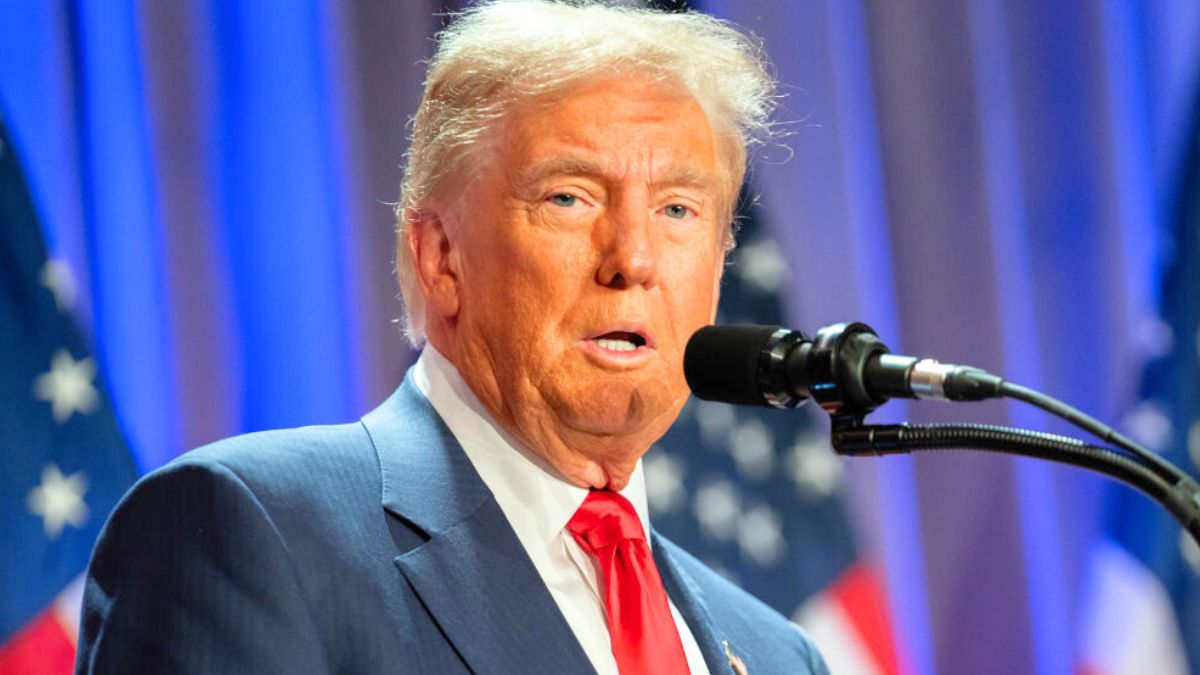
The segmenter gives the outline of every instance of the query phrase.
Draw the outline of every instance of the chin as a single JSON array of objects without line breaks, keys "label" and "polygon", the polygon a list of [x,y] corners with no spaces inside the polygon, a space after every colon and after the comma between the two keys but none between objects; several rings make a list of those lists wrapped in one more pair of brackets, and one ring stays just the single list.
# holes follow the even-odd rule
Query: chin
[{"label": "chin", "polygon": [[569,413],[566,417],[571,425],[578,430],[592,435],[627,438],[649,436],[651,442],[661,436],[674,420],[687,396],[672,396],[668,387],[663,382],[644,382],[636,385],[608,383],[600,386],[590,387],[575,397],[574,405],[567,406]]},{"label": "chin", "polygon": [[646,420],[642,415],[632,414],[624,409],[612,409],[593,403],[573,409],[564,419],[570,427],[587,435],[601,437],[625,437],[639,433],[646,425]]}]

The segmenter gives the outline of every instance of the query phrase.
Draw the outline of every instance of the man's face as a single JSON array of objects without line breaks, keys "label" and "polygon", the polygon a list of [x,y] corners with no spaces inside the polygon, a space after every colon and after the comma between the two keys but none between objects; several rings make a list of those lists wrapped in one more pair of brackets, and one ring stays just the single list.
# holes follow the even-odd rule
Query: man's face
[{"label": "man's face", "polygon": [[681,363],[687,340],[694,331],[714,320],[730,189],[707,117],[693,98],[642,78],[619,78],[580,85],[552,101],[518,104],[493,132],[492,149],[480,158],[489,164],[456,197],[446,226],[449,266],[457,278],[458,312],[446,323],[451,345],[443,346],[480,399],[508,429],[576,483],[622,487],[637,458],[670,426],[688,396]]}]

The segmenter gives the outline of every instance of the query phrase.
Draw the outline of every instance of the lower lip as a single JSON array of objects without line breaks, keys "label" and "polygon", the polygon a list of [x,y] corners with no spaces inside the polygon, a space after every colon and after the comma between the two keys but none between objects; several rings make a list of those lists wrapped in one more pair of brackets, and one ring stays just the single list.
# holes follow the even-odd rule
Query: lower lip
[{"label": "lower lip", "polygon": [[583,340],[585,351],[589,356],[600,361],[605,364],[615,364],[625,366],[637,365],[649,358],[654,350],[644,345],[628,351],[617,351],[606,349],[593,340]]}]

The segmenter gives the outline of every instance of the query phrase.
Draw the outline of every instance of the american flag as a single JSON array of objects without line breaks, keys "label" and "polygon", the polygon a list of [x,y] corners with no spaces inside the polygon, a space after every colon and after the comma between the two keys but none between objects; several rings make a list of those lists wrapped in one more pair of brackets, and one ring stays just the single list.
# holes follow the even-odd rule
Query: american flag
[{"label": "american flag", "polygon": [[0,581],[0,673],[68,673],[73,667],[83,576],[95,539],[107,515],[138,474],[100,380],[99,370],[85,338],[72,320],[74,286],[68,266],[48,256],[37,213],[24,180],[16,151],[0,118],[0,402]]},{"label": "american flag", "polygon": [[[869,675],[901,672],[878,573],[860,561],[843,500],[844,464],[829,446],[828,422],[810,416],[820,410],[784,411],[707,402],[692,398],[673,427],[643,460],[654,527],[747,590],[808,629],[836,674]],[[786,325],[780,293],[788,277],[788,266],[750,201],[743,198],[737,247],[730,255],[722,285],[718,322]]]},{"label": "american flag", "polygon": [[[1082,671],[1088,675],[1119,675],[1152,672],[1162,675],[1200,673],[1200,547],[1157,505],[1134,491],[1115,486],[1109,495],[1106,537],[1095,548],[1090,567],[1081,659]],[[1161,316],[1154,334],[1158,355],[1146,366],[1140,399],[1124,421],[1129,434],[1200,480],[1200,462],[1200,121],[1197,117],[1170,241],[1163,247],[1167,257],[1161,289]]]}]

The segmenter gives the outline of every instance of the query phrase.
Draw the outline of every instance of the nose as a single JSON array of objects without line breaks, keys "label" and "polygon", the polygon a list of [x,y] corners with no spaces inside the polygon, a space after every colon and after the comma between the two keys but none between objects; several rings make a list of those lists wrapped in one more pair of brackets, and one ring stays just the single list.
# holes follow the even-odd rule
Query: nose
[{"label": "nose", "polygon": [[602,257],[597,273],[597,281],[600,285],[612,288],[653,287],[657,282],[658,265],[661,245],[653,227],[645,199],[633,198],[614,204],[606,215],[599,234]]}]

